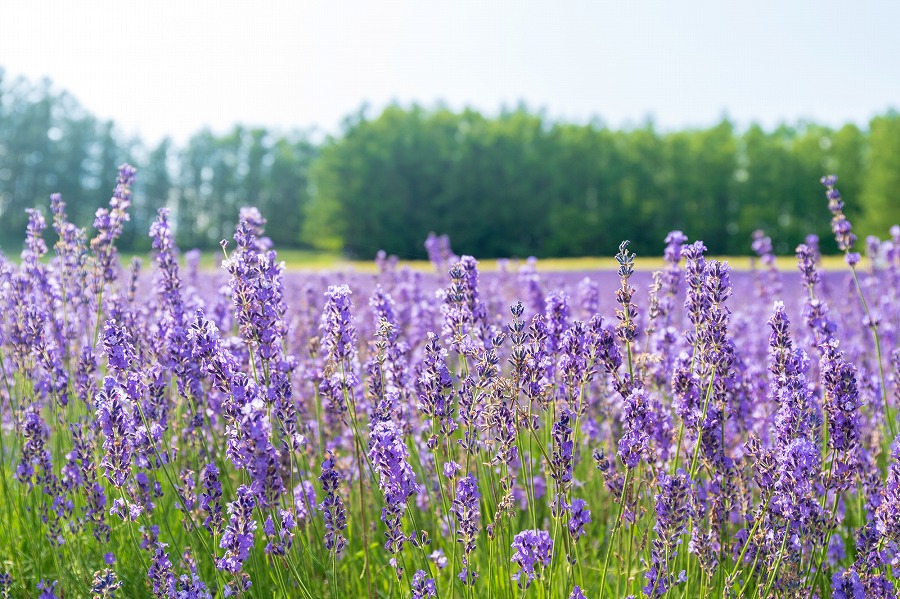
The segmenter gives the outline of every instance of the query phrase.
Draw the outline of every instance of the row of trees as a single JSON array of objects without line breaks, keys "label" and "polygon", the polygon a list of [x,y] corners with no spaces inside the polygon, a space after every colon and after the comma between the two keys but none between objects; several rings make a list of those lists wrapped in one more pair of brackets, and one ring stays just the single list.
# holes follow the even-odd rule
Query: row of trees
[{"label": "row of trees", "polygon": [[151,246],[147,231],[160,206],[172,208],[178,242],[183,247],[215,248],[220,240],[231,236],[240,206],[255,205],[270,217],[267,232],[280,247],[296,247],[305,243],[301,235],[302,215],[309,198],[309,170],[319,150],[304,132],[274,132],[259,128],[235,127],[229,134],[220,136],[204,130],[194,135],[184,148],[176,148],[168,138],[149,148],[139,140],[119,136],[113,122],[99,120],[85,111],[68,93],[56,91],[47,80],[35,85],[24,79],[5,80],[0,69],[0,249],[12,254],[23,239],[26,220],[25,208],[37,206],[47,209],[51,192],[61,192],[71,220],[82,226],[90,226],[96,209],[106,202],[115,183],[117,165],[127,161],[139,168],[131,216],[119,245],[126,250],[145,251]]},{"label": "row of trees", "polygon": [[554,122],[521,108],[490,119],[472,110],[461,112],[392,106],[373,119],[357,116],[324,145],[314,168],[315,191],[306,222],[323,243],[331,239],[357,255],[369,255],[380,246],[400,254],[419,255],[422,235],[430,229],[446,233],[463,252],[475,247],[479,255],[608,255],[614,253],[621,239],[631,239],[637,252],[657,255],[666,232],[677,227],[694,239],[703,239],[714,253],[747,254],[753,230],[762,228],[774,239],[778,252],[790,252],[809,232],[828,237],[830,222],[819,177],[827,173],[839,173],[841,190],[848,201],[846,210],[860,232],[886,236],[889,225],[900,222],[900,115],[892,111],[871,121],[868,132],[850,124],[836,130],[809,122],[768,131],[754,125],[740,132],[727,119],[710,128],[661,133],[651,124],[631,130],[614,130],[598,124],[582,125]]},{"label": "row of trees", "polygon": [[490,118],[473,110],[391,106],[372,118],[364,110],[346,119],[340,132],[316,144],[308,133],[236,127],[225,136],[202,130],[179,149],[166,139],[154,148],[117,135],[114,123],[97,120],[46,82],[5,81],[0,70],[0,247],[10,253],[23,237],[26,206],[45,205],[50,192],[62,191],[74,221],[86,226],[113,184],[116,165],[127,159],[140,168],[131,225],[123,240],[124,247],[142,251],[150,245],[145,233],[159,205],[172,207],[178,242],[182,247],[212,247],[231,233],[239,206],[256,205],[269,219],[268,231],[278,246],[338,249],[357,257],[371,257],[379,248],[409,258],[424,256],[423,240],[430,231],[450,234],[455,250],[481,256],[562,256],[614,254],[620,239],[629,238],[638,253],[656,254],[667,231],[678,227],[694,239],[703,239],[714,253],[748,253],[751,232],[762,227],[781,252],[789,252],[810,231],[827,237],[829,219],[819,178],[823,173],[838,172],[848,212],[860,232],[885,235],[889,226],[900,221],[900,116],[893,111],[873,119],[866,131],[850,124],[836,130],[809,122],[768,131],[756,125],[739,131],[728,119],[705,129],[661,132],[650,123],[636,129],[616,130],[598,124],[557,123],[522,107]]}]

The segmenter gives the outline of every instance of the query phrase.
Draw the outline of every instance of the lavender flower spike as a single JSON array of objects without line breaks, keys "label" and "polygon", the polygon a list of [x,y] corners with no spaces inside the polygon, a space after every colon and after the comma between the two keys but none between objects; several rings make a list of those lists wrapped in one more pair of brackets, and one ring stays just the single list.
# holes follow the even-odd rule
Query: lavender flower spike
[{"label": "lavender flower spike", "polygon": [[463,546],[463,556],[462,561],[463,569],[459,576],[465,585],[473,585],[478,574],[468,571],[468,555],[475,550],[481,515],[479,507],[480,495],[477,485],[477,479],[471,474],[459,480],[457,486],[456,495],[452,503],[451,511],[456,518],[457,528],[457,539]]},{"label": "lavender flower spike", "polygon": [[852,226],[843,211],[844,203],[839,192],[835,187],[837,180],[835,175],[822,176],[821,182],[826,188],[826,194],[829,210],[832,214],[831,228],[839,249],[845,253],[847,263],[852,267],[859,263],[860,255],[851,251],[857,238],[852,231]]},{"label": "lavender flower spike", "polygon": [[526,530],[515,535],[511,548],[516,550],[511,560],[520,567],[520,571],[513,576],[513,580],[517,580],[520,588],[527,588],[538,575],[536,568],[549,566],[551,562],[553,543],[549,532],[541,530]]},{"label": "lavender flower spike", "polygon": [[434,578],[428,578],[426,574],[423,570],[417,570],[413,577],[412,584],[411,582],[412,592],[411,599],[425,599],[428,597],[436,597],[436,584]]},{"label": "lavender flower spike", "polygon": [[384,547],[393,554],[401,551],[405,539],[402,530],[401,518],[409,498],[418,492],[418,486],[415,481],[415,475],[408,461],[409,454],[400,429],[393,421],[378,421],[373,427],[371,434],[369,456],[374,469],[378,474],[379,482],[386,504],[382,511],[382,520],[388,528],[386,535],[388,539]]}]

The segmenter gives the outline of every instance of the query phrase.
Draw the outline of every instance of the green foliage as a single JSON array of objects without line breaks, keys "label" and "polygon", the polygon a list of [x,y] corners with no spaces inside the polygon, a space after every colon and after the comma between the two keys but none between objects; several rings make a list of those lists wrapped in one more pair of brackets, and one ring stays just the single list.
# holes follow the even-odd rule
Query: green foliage
[{"label": "green foliage", "polygon": [[27,218],[25,209],[34,206],[48,208],[50,193],[61,192],[68,204],[70,217],[79,225],[90,225],[97,205],[109,193],[108,182],[115,179],[115,170],[118,164],[130,159],[130,144],[117,140],[113,123],[99,121],[89,114],[68,94],[55,91],[46,79],[35,85],[23,79],[7,80],[0,69],[0,247],[10,253],[17,253]]},{"label": "green foliage", "polygon": [[583,125],[553,121],[522,106],[490,118],[472,109],[391,105],[373,118],[362,109],[347,118],[340,133],[315,144],[309,134],[236,126],[224,136],[202,129],[181,149],[166,140],[149,149],[138,140],[123,140],[111,122],[100,122],[83,110],[71,96],[55,91],[48,82],[6,81],[0,74],[0,245],[8,254],[18,254],[28,206],[47,206],[49,193],[60,191],[75,224],[90,227],[95,206],[105,201],[116,165],[127,159],[139,167],[132,218],[121,240],[122,249],[142,251],[150,247],[146,232],[159,206],[170,206],[180,247],[216,248],[221,239],[230,237],[240,207],[255,204],[268,219],[270,236],[280,246],[342,251],[349,257],[370,259],[380,248],[406,259],[424,259],[423,241],[430,231],[449,234],[456,251],[483,256],[593,256],[614,254],[619,240],[627,237],[638,254],[655,253],[667,231],[677,228],[706,243],[714,254],[748,254],[751,233],[761,227],[773,240],[777,253],[790,253],[810,230],[827,240],[829,230],[818,180],[825,173],[838,173],[849,215],[861,234],[885,235],[890,225],[900,222],[900,115],[893,111],[872,120],[869,132],[850,124],[836,130],[807,122],[768,131],[755,124],[740,132],[728,119],[706,128],[662,133],[650,122],[634,129],[614,130],[595,122]]},{"label": "green foliage", "polygon": [[[553,122],[522,107],[489,119],[472,110],[460,112],[391,106],[373,120],[361,115],[347,121],[343,133],[326,141],[313,175],[316,191],[309,208],[309,239],[329,240],[319,245],[333,249],[337,238],[351,255],[366,257],[381,249],[406,257],[424,257],[421,242],[430,230],[449,234],[457,251],[485,256],[568,256],[613,254],[620,238],[629,238],[638,254],[653,253],[669,229],[682,229],[693,239],[703,239],[715,254],[746,255],[753,230],[766,229],[780,253],[789,253],[811,231],[826,239],[828,231],[818,180],[826,172],[839,172],[851,219],[861,214],[859,197],[868,186],[865,154],[870,151],[867,135],[851,124],[838,130],[807,123],[768,132],[755,125],[740,133],[728,119],[709,128],[663,133],[650,123],[632,130],[615,131],[596,124],[580,125]],[[870,201],[867,210],[883,220],[887,213],[878,205],[890,202],[891,174],[899,177],[900,168],[890,168],[890,160],[900,161],[900,131],[889,129],[889,116],[872,122],[881,129],[884,190],[874,191],[879,199]],[[872,229],[886,234],[886,220]]]},{"label": "green foliage", "polygon": [[870,147],[870,158],[868,175],[862,192],[865,210],[861,233],[880,235],[889,226],[900,223],[900,113],[892,111],[885,115],[877,117],[870,123],[869,143]]}]

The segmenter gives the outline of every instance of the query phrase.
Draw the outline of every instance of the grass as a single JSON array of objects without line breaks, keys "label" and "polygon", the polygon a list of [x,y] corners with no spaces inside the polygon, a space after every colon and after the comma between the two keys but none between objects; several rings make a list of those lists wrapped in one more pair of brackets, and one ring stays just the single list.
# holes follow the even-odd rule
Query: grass
[{"label": "grass", "polygon": [[[377,266],[373,260],[349,260],[338,253],[332,253],[290,249],[278,251],[278,258],[284,261],[287,269],[298,271],[308,270],[321,271],[350,269],[358,272],[373,273],[377,272]],[[538,258],[537,267],[539,271],[550,272],[572,272],[598,270],[615,270],[619,265],[613,257],[570,257],[566,258]],[[660,257],[636,257],[634,270],[650,272],[664,268],[666,262]],[[726,261],[737,271],[747,271],[751,270],[754,259],[748,256],[714,256],[709,258]],[[845,269],[846,265],[842,255],[835,256],[823,256],[820,268],[827,271]],[[400,260],[399,266],[422,272],[431,272],[433,268],[432,264],[426,260]],[[796,272],[796,260],[791,256],[782,256],[777,263],[778,269],[783,272]],[[206,268],[217,268],[219,264],[219,254],[205,252],[201,259],[201,267]],[[479,270],[483,272],[498,272],[500,260],[496,259],[479,260]],[[514,259],[509,261],[508,269],[515,271],[524,264],[524,260]]]},{"label": "grass", "polygon": [[[277,249],[277,255],[289,271],[328,271],[349,270],[365,273],[376,273],[378,269],[374,260],[352,260],[337,252],[295,249]],[[539,258],[537,264],[538,270],[545,272],[573,272],[599,270],[614,270],[619,267],[614,257],[597,257]],[[735,271],[749,271],[755,258],[748,256],[711,256],[707,258],[727,261]],[[665,263],[662,257],[639,257],[635,258],[635,270],[649,272],[662,269]],[[201,268],[205,270],[218,269],[222,256],[221,251],[208,250],[201,254]],[[826,271],[841,270],[847,267],[842,255],[822,256],[819,268]],[[422,272],[433,272],[433,266],[426,260],[400,260],[399,266]],[[152,259],[150,252],[120,252],[121,262],[126,267],[133,257],[138,257],[147,265]],[[778,270],[782,272],[796,272],[796,260],[791,256],[780,256],[777,263]],[[496,259],[479,260],[479,270],[483,272],[498,272],[500,260]],[[515,271],[526,261],[519,259],[510,259],[508,269]],[[18,253],[9,252],[6,258],[17,265],[20,260]],[[52,251],[43,260],[49,261]],[[184,259],[182,254],[181,263],[184,268]]]}]

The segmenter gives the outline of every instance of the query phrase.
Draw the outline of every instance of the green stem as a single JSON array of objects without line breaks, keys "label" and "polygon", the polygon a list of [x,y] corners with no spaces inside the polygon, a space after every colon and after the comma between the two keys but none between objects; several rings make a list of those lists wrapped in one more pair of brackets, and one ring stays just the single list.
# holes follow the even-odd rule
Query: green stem
[{"label": "green stem", "polygon": [[606,592],[607,588],[606,584],[612,547],[614,543],[619,527],[624,507],[625,498],[628,486],[628,481],[631,470],[626,468],[622,491],[620,495],[617,514],[613,529],[606,552],[601,580],[600,584],[601,596]]}]

